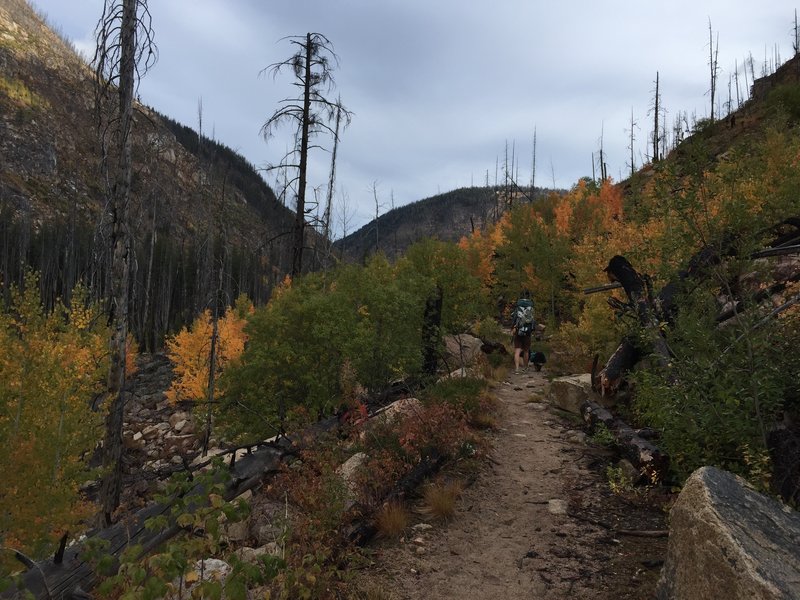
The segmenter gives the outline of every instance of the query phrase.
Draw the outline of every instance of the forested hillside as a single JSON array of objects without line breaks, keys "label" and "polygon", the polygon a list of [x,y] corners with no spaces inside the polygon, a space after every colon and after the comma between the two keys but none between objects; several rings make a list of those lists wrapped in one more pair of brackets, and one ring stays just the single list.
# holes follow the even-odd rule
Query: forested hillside
[{"label": "forested hillside", "polygon": [[[4,301],[10,301],[10,283],[21,284],[28,267],[40,272],[40,289],[49,308],[58,296],[68,302],[72,288],[80,279],[87,282],[96,300],[108,293],[109,257],[104,253],[110,233],[106,192],[100,176],[99,122],[94,107],[93,72],[69,45],[47,27],[24,0],[9,0],[0,7],[0,108],[0,225],[3,243],[0,276]],[[276,281],[281,281],[291,258],[284,234],[291,228],[292,216],[250,164],[231,149],[138,103],[133,128],[134,179],[132,192],[135,260],[132,326],[138,338],[149,347],[159,346],[164,334],[188,322],[209,303],[213,263],[222,261],[224,293],[231,300],[243,291],[259,301],[265,301]]]},{"label": "forested hillside", "polygon": [[532,194],[529,188],[519,189],[509,184],[504,186],[460,188],[389,210],[356,231],[335,242],[333,249],[348,260],[362,261],[368,256],[380,252],[393,260],[401,256],[410,245],[423,238],[432,238],[453,242],[496,221],[502,213],[515,204],[537,200],[546,196],[548,191],[537,187]]}]

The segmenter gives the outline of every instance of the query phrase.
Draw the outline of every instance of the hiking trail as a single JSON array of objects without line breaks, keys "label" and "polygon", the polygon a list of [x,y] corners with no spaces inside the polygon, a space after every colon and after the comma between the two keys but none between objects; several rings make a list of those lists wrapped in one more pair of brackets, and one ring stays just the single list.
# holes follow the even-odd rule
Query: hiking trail
[{"label": "hiking trail", "polygon": [[497,429],[489,435],[493,448],[474,482],[462,492],[454,518],[448,523],[428,523],[420,517],[401,540],[386,540],[376,544],[375,564],[362,575],[397,599],[557,599],[640,599],[652,597],[666,547],[666,539],[619,535],[619,531],[665,530],[664,514],[631,492],[632,498],[611,494],[605,472],[613,453],[589,439],[578,421],[559,414],[546,402],[548,379],[531,367],[526,373],[510,374],[490,388],[500,403]]}]

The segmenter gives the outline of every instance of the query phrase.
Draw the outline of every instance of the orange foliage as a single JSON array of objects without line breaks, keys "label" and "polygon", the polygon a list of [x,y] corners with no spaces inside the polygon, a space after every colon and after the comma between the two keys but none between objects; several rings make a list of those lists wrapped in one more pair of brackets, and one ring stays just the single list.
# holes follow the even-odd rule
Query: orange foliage
[{"label": "orange foliage", "polygon": [[467,258],[467,266],[471,273],[477,277],[482,282],[484,286],[489,287],[494,283],[494,266],[493,255],[496,246],[490,236],[482,235],[480,231],[475,231],[471,236],[462,238],[459,243],[459,247],[465,254]]},{"label": "orange foliage", "polygon": [[[175,377],[166,395],[167,399],[174,403],[181,400],[191,400],[200,401],[207,397],[208,389],[210,356],[213,325],[211,312],[207,310],[194,321],[190,329],[185,327],[178,333],[166,341],[167,355],[174,365]],[[237,309],[228,309],[222,318],[218,318],[218,328],[215,363],[215,379],[223,371],[227,364],[241,356],[247,339],[245,332],[246,319]]]}]

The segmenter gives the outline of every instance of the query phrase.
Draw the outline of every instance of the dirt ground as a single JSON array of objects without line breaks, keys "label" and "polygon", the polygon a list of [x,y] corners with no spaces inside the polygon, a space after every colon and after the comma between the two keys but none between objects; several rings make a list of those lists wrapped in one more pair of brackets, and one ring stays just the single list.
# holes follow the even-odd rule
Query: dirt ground
[{"label": "dirt ground", "polygon": [[545,401],[548,382],[544,374],[531,370],[518,376],[512,373],[492,388],[501,405],[498,429],[490,435],[493,448],[480,474],[462,493],[455,517],[447,524],[427,523],[419,517],[404,539],[374,543],[375,563],[369,570],[370,585],[382,588],[392,599],[595,599],[652,599],[666,548],[666,538],[630,535],[666,529],[664,512],[642,493],[615,494],[610,491],[606,471],[612,452],[590,440],[580,430],[580,423],[557,414]]}]

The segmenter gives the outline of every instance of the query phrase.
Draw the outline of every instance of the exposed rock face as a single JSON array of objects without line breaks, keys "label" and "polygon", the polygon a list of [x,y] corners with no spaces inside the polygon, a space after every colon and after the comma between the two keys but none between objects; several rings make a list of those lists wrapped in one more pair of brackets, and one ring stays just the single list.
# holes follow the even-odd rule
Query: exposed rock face
[{"label": "exposed rock face", "polygon": [[586,374],[574,375],[557,378],[552,381],[550,389],[550,402],[556,407],[569,412],[580,415],[582,403],[593,393],[591,389],[591,374]]},{"label": "exposed rock face", "polygon": [[707,599],[750,600],[800,598],[800,515],[787,507],[751,489],[741,478],[712,467],[704,467],[694,472],[687,482],[670,514],[670,534],[667,558],[657,592],[658,600],[703,600]]}]

